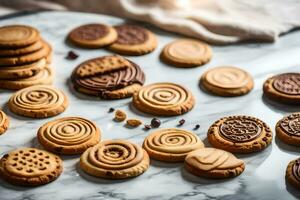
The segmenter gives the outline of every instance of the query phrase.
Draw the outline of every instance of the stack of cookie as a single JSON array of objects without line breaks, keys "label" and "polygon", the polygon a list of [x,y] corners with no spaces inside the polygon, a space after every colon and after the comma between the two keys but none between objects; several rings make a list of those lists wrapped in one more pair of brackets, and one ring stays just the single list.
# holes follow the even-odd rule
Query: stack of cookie
[{"label": "stack of cookie", "polygon": [[19,89],[33,85],[42,84],[52,84],[53,74],[52,68],[47,67],[51,60],[51,47],[46,41],[42,39],[38,30],[32,27],[23,25],[12,25],[0,27],[0,88],[5,89]]}]

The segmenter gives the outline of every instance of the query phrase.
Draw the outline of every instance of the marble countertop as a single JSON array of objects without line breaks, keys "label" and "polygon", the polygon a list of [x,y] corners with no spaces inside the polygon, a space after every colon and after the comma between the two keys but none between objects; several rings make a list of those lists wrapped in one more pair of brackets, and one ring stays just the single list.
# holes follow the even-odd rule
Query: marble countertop
[{"label": "marble countertop", "polygon": [[[161,118],[163,127],[175,127],[180,119],[184,118],[187,122],[181,127],[191,131],[196,124],[202,125],[195,133],[209,146],[206,139],[206,133],[209,126],[218,119],[224,116],[236,114],[242,114],[255,116],[266,122],[273,130],[277,121],[283,116],[291,112],[299,111],[300,107],[284,105],[269,101],[263,96],[262,85],[265,79],[273,74],[284,72],[300,72],[300,31],[295,31],[282,37],[275,44],[242,44],[220,47],[213,46],[214,55],[212,61],[205,66],[191,69],[174,68],[161,63],[158,58],[160,52],[163,46],[179,36],[149,27],[158,35],[159,44],[157,49],[149,55],[129,58],[141,66],[146,75],[146,84],[163,81],[168,81],[181,84],[189,88],[196,98],[196,105],[193,110],[183,116],[167,118]],[[272,145],[262,152],[246,155],[236,155],[245,161],[246,169],[243,174],[236,178],[224,180],[212,180],[196,177],[183,170],[183,163],[173,164],[165,163],[152,160],[150,168],[141,176],[127,180],[113,181],[94,178],[83,173],[78,167],[79,156],[64,156],[64,172],[57,180],[49,184],[35,188],[17,187],[0,180],[0,200],[9,200],[26,199],[30,200],[45,199],[87,200],[94,199],[133,200],[138,199],[159,200],[230,199],[259,199],[263,200],[274,199],[296,199],[300,197],[300,192],[286,184],[285,177],[286,167],[289,161],[299,156],[300,149],[286,145],[274,138]],[[0,136],[0,156],[16,148],[25,147],[34,147],[41,148],[36,139],[36,132],[41,125],[50,120],[65,116],[80,116],[94,121],[101,128],[103,139],[110,139],[123,138],[141,144],[144,138],[149,132],[142,130],[142,127],[131,129],[126,128],[123,123],[117,123],[112,120],[113,114],[106,113],[110,107],[119,108],[126,111],[130,117],[135,117],[149,123],[152,117],[136,111],[130,105],[131,99],[108,101],[88,97],[74,92],[70,87],[68,79],[74,67],[86,59],[109,54],[105,49],[91,50],[75,49],[65,44],[65,37],[71,29],[81,24],[92,22],[97,22],[115,25],[124,22],[121,19],[93,14],[87,14],[72,12],[42,12],[0,20],[0,25],[21,23],[37,27],[41,32],[44,38],[52,44],[54,51],[53,61],[52,65],[56,72],[54,85],[64,91],[68,95],[70,102],[68,109],[60,115],[52,118],[38,120],[20,117],[9,112],[6,103],[12,93],[11,91],[0,91],[0,104],[9,116],[11,120],[10,128],[4,135]],[[252,92],[245,96],[232,98],[225,98],[213,96],[200,90],[198,84],[199,77],[206,70],[218,65],[232,65],[240,67],[251,73],[255,80],[255,86]],[[65,59],[67,52],[72,49],[80,55],[78,59],[71,61]]]}]

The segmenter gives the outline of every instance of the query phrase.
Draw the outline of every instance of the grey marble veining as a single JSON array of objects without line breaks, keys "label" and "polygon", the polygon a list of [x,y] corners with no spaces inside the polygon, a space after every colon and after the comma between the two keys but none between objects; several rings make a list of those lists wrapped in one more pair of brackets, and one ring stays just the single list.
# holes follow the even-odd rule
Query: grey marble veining
[{"label": "grey marble veining", "polygon": [[[139,57],[131,57],[129,58],[141,66],[146,74],[146,84],[161,81],[168,81],[181,84],[189,88],[197,99],[196,105],[192,111],[183,116],[167,118],[160,118],[163,122],[162,127],[175,127],[180,118],[186,118],[186,123],[181,127],[191,131],[196,124],[200,124],[201,128],[195,132],[209,146],[206,140],[206,131],[213,122],[221,117],[233,114],[242,114],[255,116],[261,119],[271,126],[273,131],[276,123],[281,117],[291,112],[300,110],[300,106],[287,106],[270,101],[262,95],[262,84],[266,78],[273,74],[284,72],[300,72],[300,32],[296,31],[282,37],[276,44],[242,44],[220,47],[213,47],[214,55],[210,63],[202,67],[190,69],[181,69],[168,66],[160,62],[158,57],[163,46],[178,36],[149,27],[158,35],[159,47],[151,54]],[[236,178],[227,180],[211,180],[195,177],[184,170],[182,163],[170,164],[152,160],[149,170],[139,177],[127,180],[115,181],[94,178],[83,173],[78,167],[78,156],[64,156],[64,172],[57,180],[49,184],[35,188],[17,187],[0,180],[0,200],[9,200],[26,199],[30,200],[45,199],[87,200],[94,199],[130,200],[138,199],[162,200],[237,199],[260,199],[264,200],[275,199],[296,199],[300,197],[300,192],[285,183],[285,170],[289,161],[298,157],[300,149],[286,145],[275,138],[271,146],[262,152],[246,155],[236,155],[246,161],[246,169],[242,175]],[[55,118],[66,116],[81,116],[94,121],[101,128],[103,139],[123,138],[141,144],[144,138],[149,132],[143,131],[142,128],[128,129],[121,123],[112,122],[113,114],[107,114],[109,107],[120,108],[126,111],[130,117],[137,117],[146,122],[150,121],[153,116],[142,114],[130,106],[130,99],[111,101],[106,101],[81,95],[73,91],[70,87],[68,79],[74,67],[81,62],[90,58],[110,54],[107,50],[87,50],[74,48],[65,43],[65,37],[70,30],[78,25],[90,22],[99,22],[113,25],[123,23],[121,19],[98,15],[69,12],[44,12],[40,13],[0,21],[0,25],[21,23],[33,25],[40,30],[44,38],[52,44],[54,51],[52,67],[57,71],[54,85],[67,93],[70,103],[68,109],[60,115],[49,119],[37,120],[16,116],[7,109],[6,103],[12,93],[11,91],[0,91],[0,104],[11,119],[11,125],[8,131],[0,137],[0,155],[19,147],[40,147],[35,137],[38,128],[44,123]],[[255,86],[252,92],[246,96],[233,98],[222,98],[208,94],[200,90],[198,84],[199,77],[205,70],[220,65],[232,65],[240,67],[251,73],[255,79]],[[77,60],[69,61],[64,58],[70,49],[74,49],[80,56]]]}]

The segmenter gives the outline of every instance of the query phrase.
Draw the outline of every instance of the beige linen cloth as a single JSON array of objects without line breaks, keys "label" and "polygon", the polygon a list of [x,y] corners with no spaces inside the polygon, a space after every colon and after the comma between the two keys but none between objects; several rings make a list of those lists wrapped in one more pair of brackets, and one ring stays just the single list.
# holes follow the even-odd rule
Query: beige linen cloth
[{"label": "beige linen cloth", "polygon": [[55,2],[68,8],[66,9],[101,13],[147,22],[162,29],[201,39],[207,42],[215,44],[227,44],[250,40],[255,41],[274,42],[278,36],[300,26],[300,0],[83,0],[52,0],[51,3]]}]

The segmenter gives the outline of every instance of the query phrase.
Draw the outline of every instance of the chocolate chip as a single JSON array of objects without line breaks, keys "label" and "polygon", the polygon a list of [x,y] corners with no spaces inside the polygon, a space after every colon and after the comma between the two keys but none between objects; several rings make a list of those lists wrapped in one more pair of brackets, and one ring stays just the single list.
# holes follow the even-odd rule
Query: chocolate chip
[{"label": "chocolate chip", "polygon": [[265,137],[261,139],[266,142],[267,140],[268,142],[268,138]]},{"label": "chocolate chip", "polygon": [[108,112],[110,113],[115,111],[115,109],[111,107],[111,109],[110,107]]},{"label": "chocolate chip", "polygon": [[182,118],[179,122],[178,126],[182,126],[185,122],[184,118],[183,120]]},{"label": "chocolate chip", "polygon": [[161,121],[159,119],[155,118],[154,117],[151,121],[151,125],[153,128],[157,128],[161,125]]},{"label": "chocolate chip", "polygon": [[195,124],[194,130],[196,130],[200,128],[200,125],[198,123],[196,126]]},{"label": "chocolate chip", "polygon": [[150,130],[151,129],[151,125],[144,125],[144,130]]},{"label": "chocolate chip", "polygon": [[72,51],[69,51],[66,57],[66,59],[70,60],[74,60],[78,58],[79,56],[79,55]]},{"label": "chocolate chip", "polygon": [[267,133],[266,135],[267,137],[271,137],[271,134]]}]

